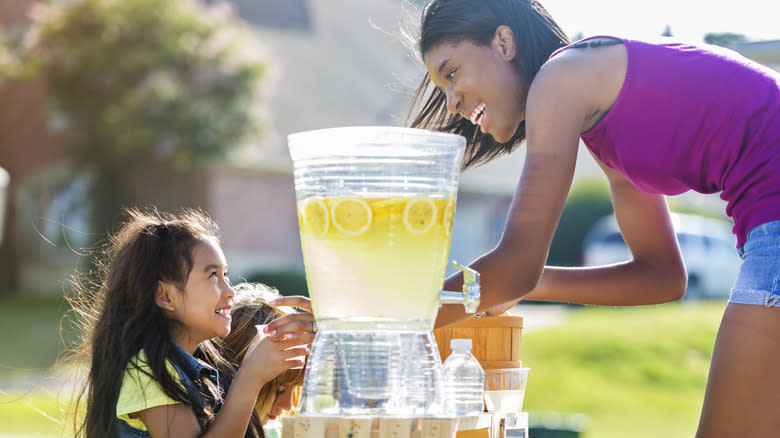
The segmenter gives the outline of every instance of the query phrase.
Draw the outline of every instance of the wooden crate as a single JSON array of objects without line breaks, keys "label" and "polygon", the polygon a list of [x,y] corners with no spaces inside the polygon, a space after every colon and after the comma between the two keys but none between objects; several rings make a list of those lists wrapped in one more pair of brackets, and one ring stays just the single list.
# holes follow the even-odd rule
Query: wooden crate
[{"label": "wooden crate", "polygon": [[484,369],[513,368],[521,368],[521,340],[523,324],[523,318],[519,316],[502,315],[493,317],[471,318],[443,327],[433,330],[442,359],[446,359],[451,352],[450,345],[450,340],[455,338],[472,339],[472,353],[477,358]]}]

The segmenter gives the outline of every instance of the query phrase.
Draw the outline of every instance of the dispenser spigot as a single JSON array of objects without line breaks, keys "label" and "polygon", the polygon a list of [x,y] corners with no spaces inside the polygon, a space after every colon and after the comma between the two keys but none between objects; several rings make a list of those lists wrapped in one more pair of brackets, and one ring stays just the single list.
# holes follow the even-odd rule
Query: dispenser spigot
[{"label": "dispenser spigot", "polygon": [[463,304],[465,309],[466,313],[475,314],[480,303],[480,287],[479,280],[480,274],[475,270],[459,264],[455,261],[452,261],[453,267],[463,272],[463,292],[441,291],[440,305],[447,304]]}]

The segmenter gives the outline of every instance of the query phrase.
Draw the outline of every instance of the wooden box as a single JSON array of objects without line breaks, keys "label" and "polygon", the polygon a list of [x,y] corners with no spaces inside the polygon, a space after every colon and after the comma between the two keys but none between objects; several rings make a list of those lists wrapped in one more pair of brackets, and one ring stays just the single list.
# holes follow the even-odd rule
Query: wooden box
[{"label": "wooden box", "polygon": [[500,315],[491,317],[471,318],[443,327],[434,329],[434,335],[443,360],[447,358],[451,352],[450,345],[450,340],[455,338],[472,339],[472,354],[477,358],[484,369],[521,368],[521,339],[523,324],[523,318],[519,316]]}]

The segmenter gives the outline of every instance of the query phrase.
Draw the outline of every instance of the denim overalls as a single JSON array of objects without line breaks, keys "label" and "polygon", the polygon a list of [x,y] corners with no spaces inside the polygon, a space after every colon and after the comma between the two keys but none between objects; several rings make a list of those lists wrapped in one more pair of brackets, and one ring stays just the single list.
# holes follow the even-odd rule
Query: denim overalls
[{"label": "denim overalls", "polygon": [[[169,359],[178,373],[180,381],[183,386],[192,399],[197,399],[202,397],[199,389],[201,385],[202,378],[206,377],[219,388],[218,372],[215,369],[202,363],[190,354],[173,342],[172,356]],[[118,434],[120,438],[135,438],[150,437],[149,432],[134,428],[123,420],[117,418]],[[222,405],[222,399],[215,400],[209,396],[206,404],[214,406],[214,413],[218,412]],[[201,426],[201,431],[205,430],[208,423],[207,419],[203,413],[195,412],[198,422]],[[210,393],[204,390],[205,395]]]}]

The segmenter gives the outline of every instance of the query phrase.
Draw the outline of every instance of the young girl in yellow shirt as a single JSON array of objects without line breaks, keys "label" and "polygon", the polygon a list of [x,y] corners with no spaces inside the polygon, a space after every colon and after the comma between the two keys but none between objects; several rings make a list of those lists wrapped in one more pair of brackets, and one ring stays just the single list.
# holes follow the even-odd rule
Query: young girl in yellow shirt
[{"label": "young girl in yellow shirt", "polygon": [[210,340],[229,334],[234,293],[228,278],[228,266],[221,248],[217,225],[201,211],[186,211],[176,216],[131,209],[127,222],[112,239],[99,281],[81,283],[72,301],[85,329],[81,351],[89,365],[89,374],[75,404],[85,406],[85,415],[76,421],[76,437],[244,437],[261,387],[286,370],[303,366],[313,334],[298,331],[295,319],[281,326],[270,336],[254,338],[233,379],[229,390],[223,393],[218,372],[211,365],[225,362]]}]

